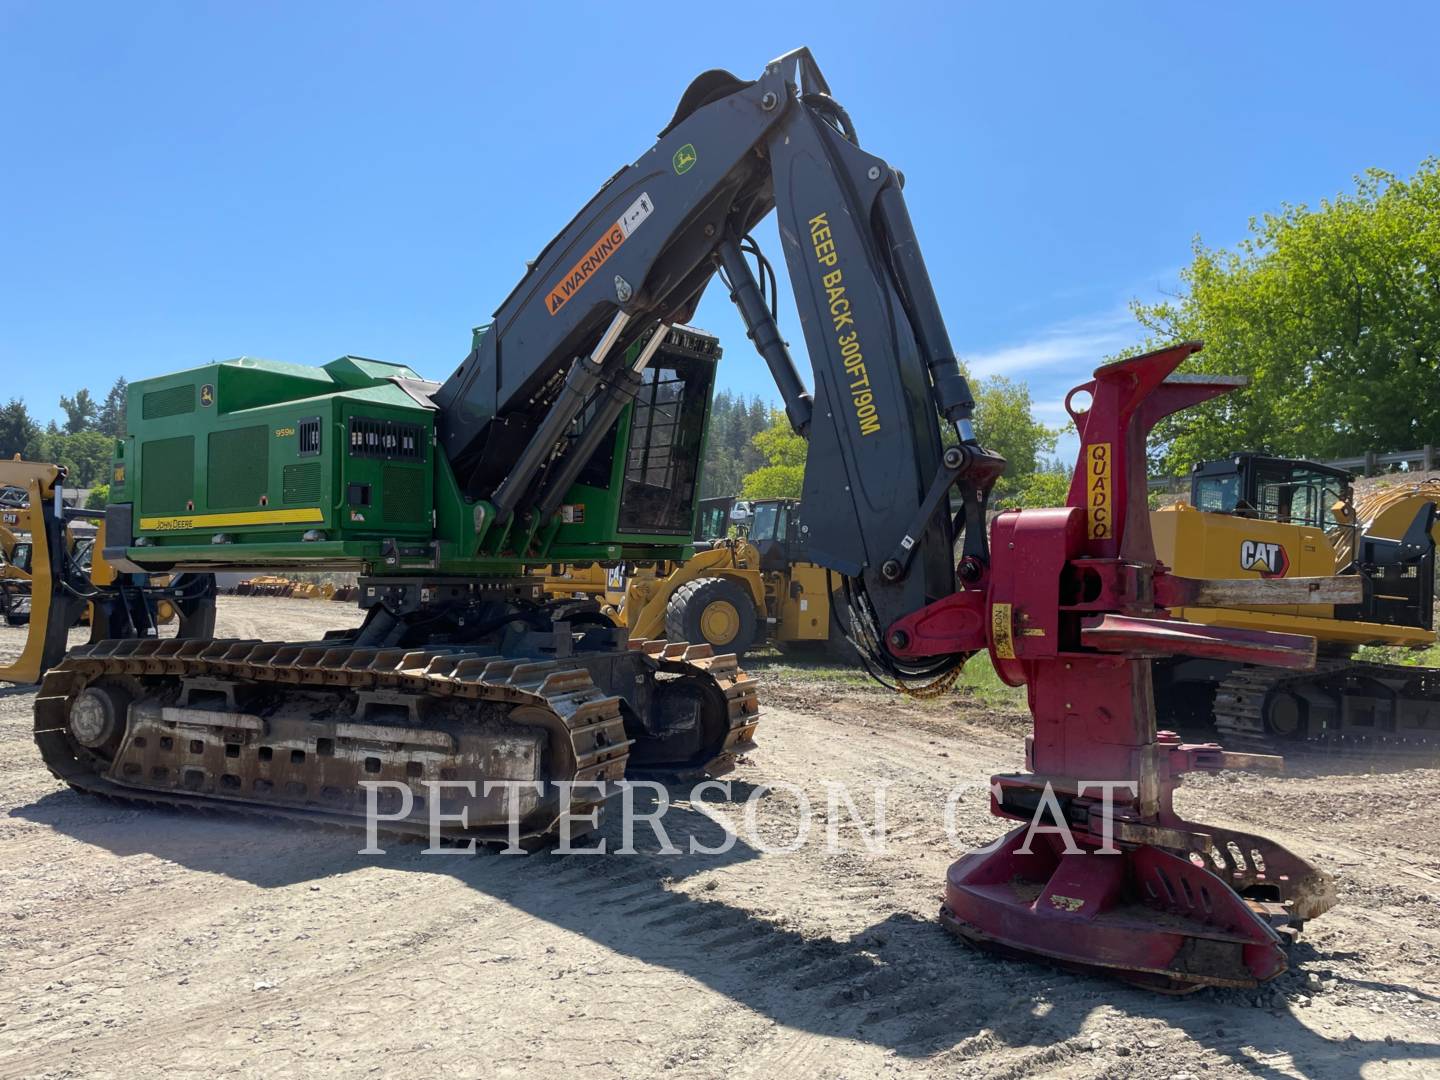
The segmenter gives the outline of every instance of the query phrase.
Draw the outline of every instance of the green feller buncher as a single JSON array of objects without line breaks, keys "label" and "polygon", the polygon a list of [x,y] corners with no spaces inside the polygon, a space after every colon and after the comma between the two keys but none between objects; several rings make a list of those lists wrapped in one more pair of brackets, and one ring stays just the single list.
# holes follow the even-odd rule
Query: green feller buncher
[{"label": "green feller buncher", "polygon": [[[615,174],[539,254],[454,373],[437,385],[403,366],[346,356],[320,368],[239,360],[133,383],[106,518],[105,559],[135,577],[225,570],[359,571],[363,626],[296,643],[146,637],[103,641],[72,650],[46,674],[36,702],[36,739],[51,770],[76,788],[153,803],[213,805],[351,822],[374,811],[422,830],[437,800],[455,833],[539,842],[601,803],[605,782],[642,768],[678,773],[722,766],[755,732],[755,695],[733,659],[700,644],[634,642],[584,601],[546,600],[542,572],[551,565],[683,560],[689,556],[716,342],[685,327],[709,281],[721,275],[808,451],[803,490],[808,559],[834,574],[858,657],[884,683],[923,695],[945,689],[974,654],[985,651],[1005,682],[1028,686],[1034,725],[1023,772],[994,777],[991,811],[1016,823],[1006,837],[950,866],[940,919],[975,944],[1117,974],[1167,991],[1256,984],[1285,970],[1284,943],[1334,901],[1328,878],[1270,840],[1182,819],[1170,798],[1182,772],[1258,762],[1155,730],[1149,658],[1179,652],[1303,667],[1314,660],[1314,639],[1194,625],[1166,617],[1162,607],[1209,602],[1214,584],[1177,578],[1156,565],[1143,498],[1143,441],[1158,418],[1232,388],[1221,380],[1165,381],[1197,346],[1191,342],[1101,367],[1073,409],[1083,456],[1065,508],[1001,513],[986,534],[988,496],[1005,463],[975,441],[972,395],[955,357],[894,167],[867,151],[807,49],[777,58],[752,82],[715,70],[694,80],[655,145]],[[776,273],[748,234],[773,208],[811,364],[813,397],[776,326]],[[1246,583],[1256,602],[1305,603],[1310,581]],[[1029,827],[1042,811],[1069,825],[1080,853]],[[1116,780],[1102,795],[1083,779]]]}]

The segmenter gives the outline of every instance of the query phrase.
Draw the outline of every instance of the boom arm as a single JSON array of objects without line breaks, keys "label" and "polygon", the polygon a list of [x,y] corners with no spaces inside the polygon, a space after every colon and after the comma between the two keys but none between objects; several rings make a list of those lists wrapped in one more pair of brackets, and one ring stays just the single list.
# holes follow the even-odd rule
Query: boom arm
[{"label": "boom arm", "polygon": [[[971,428],[973,399],[956,360],[903,199],[901,177],[887,162],[860,149],[853,125],[805,48],[776,59],[753,83],[716,70],[697,77],[653,148],[615,174],[535,260],[468,357],[434,397],[442,411],[441,440],[461,484],[503,523],[551,511],[586,447],[583,438],[567,449],[565,436],[582,410],[619,411],[649,353],[626,365],[629,346],[691,316],[712,275],[721,274],[783,397],[789,422],[812,443],[804,488],[810,556],[848,579],[855,627],[886,653],[878,632],[897,618],[956,591],[953,544],[963,528],[969,572],[978,577],[987,561],[983,507],[1004,460],[979,448]],[[786,262],[812,364],[814,398],[807,393],[775,322],[774,273],[747,234],[773,208],[777,210]],[[958,485],[965,510],[952,520],[948,495]],[[952,425],[958,445],[945,449],[940,418]],[[901,674],[932,673],[936,663],[911,663]],[[762,277],[753,274],[746,253],[755,255]]]}]

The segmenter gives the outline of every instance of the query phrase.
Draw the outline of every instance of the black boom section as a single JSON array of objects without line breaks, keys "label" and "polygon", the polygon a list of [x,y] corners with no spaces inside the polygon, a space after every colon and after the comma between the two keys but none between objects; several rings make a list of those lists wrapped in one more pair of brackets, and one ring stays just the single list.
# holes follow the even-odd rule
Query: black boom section
[{"label": "black boom section", "polygon": [[[715,71],[695,79],[655,146],[615,175],[539,255],[458,370],[438,391],[442,445],[466,493],[492,501],[500,520],[550,512],[578,467],[567,433],[588,401],[612,412],[633,395],[646,358],[627,362],[626,350],[660,328],[688,319],[712,275],[722,274],[754,342],[777,381],[792,425],[812,442],[804,491],[811,558],[856,583],[879,627],[955,590],[954,533],[964,519],[966,562],[985,561],[984,504],[1002,461],[973,444],[970,392],[957,364],[903,199],[899,175],[883,160],[860,149],[853,125],[805,49],[774,60],[754,83]],[[774,273],[747,233],[774,206],[813,373],[813,397],[807,392],[774,320]],[[963,446],[944,451],[940,432],[942,416]],[[966,512],[951,520],[951,488],[959,488]]]},{"label": "black boom section", "polygon": [[686,320],[714,271],[711,256],[726,224],[739,217],[742,234],[769,211],[768,170],[756,150],[785,111],[785,80],[776,72],[753,84],[727,77],[741,89],[703,105],[677,123],[645,154],[620,170],[545,249],[496,313],[490,330],[434,397],[445,415],[441,438],[448,457],[473,494],[487,485],[467,483],[483,457],[505,457],[494,448],[485,453],[487,431],[496,418],[538,417],[546,412],[571,361],[586,356],[619,311],[631,316],[628,330],[611,350],[606,365],[613,371],[627,346],[658,320],[668,323]]},{"label": "black boom section", "polygon": [[[804,491],[810,558],[849,577],[883,564],[918,511],[941,462],[936,406],[910,322],[893,285],[876,219],[877,198],[896,178],[886,162],[861,150],[815,112],[797,107],[772,137],[770,148],[780,235],[814,376],[814,405]],[[924,534],[911,537],[921,553],[921,570],[892,587],[867,574],[870,593],[885,623],[954,590],[947,503],[929,515]]]}]

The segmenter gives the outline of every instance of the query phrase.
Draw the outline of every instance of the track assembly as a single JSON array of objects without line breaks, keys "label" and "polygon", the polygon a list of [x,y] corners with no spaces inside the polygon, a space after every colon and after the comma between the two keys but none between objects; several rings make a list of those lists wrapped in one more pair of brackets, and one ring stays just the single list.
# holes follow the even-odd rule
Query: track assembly
[{"label": "track assembly", "polygon": [[731,656],[715,656],[709,647],[636,641],[624,656],[598,656],[631,679],[656,682],[655,705],[642,724],[622,699],[597,687],[583,656],[562,661],[515,659],[458,649],[365,649],[330,641],[297,644],[171,639],[125,639],[78,647],[46,675],[37,699],[35,739],[52,774],[75,788],[108,796],[176,806],[222,805],[237,811],[363,826],[371,795],[365,781],[388,781],[374,791],[379,813],[391,815],[401,806],[401,786],[412,794],[409,818],[384,822],[390,831],[429,832],[428,781],[515,781],[515,787],[442,788],[444,833],[505,844],[516,816],[519,840],[534,845],[555,837],[562,814],[589,815],[604,802],[610,783],[630,774],[682,777],[726,770],[737,752],[751,744],[759,718],[753,686]]}]

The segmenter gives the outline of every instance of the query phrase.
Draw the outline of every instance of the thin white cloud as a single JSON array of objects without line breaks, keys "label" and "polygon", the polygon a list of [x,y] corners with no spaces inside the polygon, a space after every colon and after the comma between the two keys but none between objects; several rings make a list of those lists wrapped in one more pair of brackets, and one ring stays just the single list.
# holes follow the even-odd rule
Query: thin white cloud
[{"label": "thin white cloud", "polygon": [[1032,413],[1046,417],[1060,417],[1068,419],[1068,413],[1062,400],[1048,401],[1032,403]]},{"label": "thin white cloud", "polygon": [[1121,308],[1104,313],[1063,322],[1048,328],[1035,337],[990,351],[971,352],[963,358],[971,376],[1011,375],[1062,366],[1096,366],[1103,358],[1132,343],[1140,336],[1140,329],[1127,309]]}]

